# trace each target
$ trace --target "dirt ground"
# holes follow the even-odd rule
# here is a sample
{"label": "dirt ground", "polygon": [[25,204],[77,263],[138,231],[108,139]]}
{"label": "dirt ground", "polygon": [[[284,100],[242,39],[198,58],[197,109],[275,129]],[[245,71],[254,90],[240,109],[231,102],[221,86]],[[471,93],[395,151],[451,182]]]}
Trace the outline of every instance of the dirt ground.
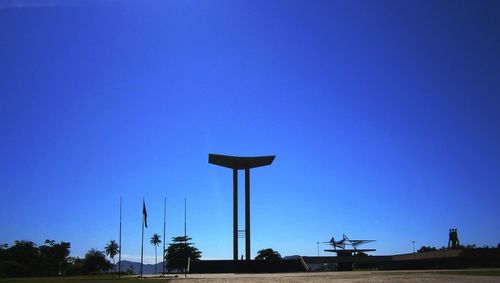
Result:
{"label": "dirt ground", "polygon": [[181,282],[185,283],[192,282],[200,283],[225,282],[238,282],[242,283],[251,282],[260,282],[264,283],[271,282],[308,282],[405,282],[500,282],[500,270],[465,270],[459,271],[455,270],[423,271],[363,271],[341,272],[293,273],[263,274],[190,274],[185,277],[181,275],[177,278],[170,278],[170,282]]}

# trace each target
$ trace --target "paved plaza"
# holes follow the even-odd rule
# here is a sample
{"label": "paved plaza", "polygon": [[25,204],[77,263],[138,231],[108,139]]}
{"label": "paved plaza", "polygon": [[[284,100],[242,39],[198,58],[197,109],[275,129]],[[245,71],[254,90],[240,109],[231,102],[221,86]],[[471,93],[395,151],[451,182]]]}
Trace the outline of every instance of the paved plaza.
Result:
{"label": "paved plaza", "polygon": [[363,271],[341,272],[288,273],[264,274],[190,274],[185,277],[182,275],[176,278],[169,278],[171,282],[194,282],[198,283],[227,282],[298,282],[397,282],[500,282],[500,269],[489,269],[487,270],[431,270],[409,271]]}

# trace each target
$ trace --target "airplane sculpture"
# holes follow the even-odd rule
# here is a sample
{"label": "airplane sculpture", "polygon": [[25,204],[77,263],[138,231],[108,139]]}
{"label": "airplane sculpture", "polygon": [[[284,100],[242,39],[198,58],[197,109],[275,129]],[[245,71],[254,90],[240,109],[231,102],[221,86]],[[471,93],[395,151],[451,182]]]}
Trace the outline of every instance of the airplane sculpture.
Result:
{"label": "airplane sculpture", "polygon": [[[345,234],[343,234],[343,238],[337,242],[333,236],[329,242],[325,242],[323,243],[328,243],[333,246],[333,250],[329,249],[324,251],[330,252],[347,251],[355,253],[359,252],[376,251],[373,249],[358,249],[358,246],[367,243],[373,242],[376,240],[352,240],[348,238]],[[346,251],[346,246],[350,246],[353,248],[351,249],[347,249]],[[339,250],[336,249],[338,248]]]}

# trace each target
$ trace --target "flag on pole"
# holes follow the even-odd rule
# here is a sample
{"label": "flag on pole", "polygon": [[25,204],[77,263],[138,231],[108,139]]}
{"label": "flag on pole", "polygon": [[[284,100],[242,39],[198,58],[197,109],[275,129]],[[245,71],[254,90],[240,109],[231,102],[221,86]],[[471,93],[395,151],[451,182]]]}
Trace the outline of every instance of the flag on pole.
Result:
{"label": "flag on pole", "polygon": [[145,203],[143,199],[143,217],[144,225],[147,229],[148,228],[147,223],[147,213]]}

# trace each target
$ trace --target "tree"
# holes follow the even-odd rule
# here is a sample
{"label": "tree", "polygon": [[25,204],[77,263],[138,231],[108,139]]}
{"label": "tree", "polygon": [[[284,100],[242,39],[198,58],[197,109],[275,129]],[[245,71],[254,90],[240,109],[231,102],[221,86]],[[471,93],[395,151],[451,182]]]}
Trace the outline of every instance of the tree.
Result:
{"label": "tree", "polygon": [[423,246],[418,250],[416,251],[419,253],[431,251],[435,251],[438,250],[434,247],[427,246]]}
{"label": "tree", "polygon": [[255,260],[281,260],[282,258],[280,254],[276,251],[270,248],[266,248],[268,249],[263,249],[258,251]]}
{"label": "tree", "polygon": [[186,269],[188,257],[192,261],[198,260],[201,256],[201,252],[195,247],[194,248],[194,243],[189,243],[191,238],[184,236],[172,237],[172,242],[167,249],[164,258],[168,264],[168,270],[171,271],[172,269],[181,270]]}
{"label": "tree", "polygon": [[38,272],[39,251],[35,243],[28,241],[15,241],[13,246],[12,246],[6,250],[6,256],[8,260],[16,263],[25,268],[24,274],[20,274],[17,276],[23,276],[36,275]]}
{"label": "tree", "polygon": [[154,233],[150,240],[150,242],[153,246],[154,244],[155,252],[155,273],[157,273],[157,247],[162,241],[160,240],[160,236],[158,234]]}
{"label": "tree", "polygon": [[105,252],[113,261],[113,265],[115,269],[116,269],[114,257],[119,252],[119,248],[118,245],[115,240],[111,240],[106,246],[105,248]]}
{"label": "tree", "polygon": [[1,244],[0,247],[0,262],[5,261],[7,258],[7,253],[8,245],[6,244]]}
{"label": "tree", "polygon": [[84,260],[77,257],[76,258],[72,257],[71,256],[68,260],[69,265],[65,272],[66,277],[67,276],[71,276],[82,275],[86,273],[84,265]]}
{"label": "tree", "polygon": [[39,247],[39,266],[43,275],[48,275],[53,276],[61,274],[67,268],[68,264],[68,260],[70,252],[70,242],[63,242],[57,243],[53,240],[49,240],[47,239],[43,245]]}
{"label": "tree", "polygon": [[15,241],[14,245],[10,247],[6,245],[1,245],[0,250],[0,275],[5,274],[9,276],[53,276],[61,274],[68,268],[68,259],[70,252],[70,243],[66,242],[57,243],[53,240],[46,240],[42,246],[37,247],[36,244],[30,241]]}
{"label": "tree", "polygon": [[111,268],[111,264],[106,258],[103,252],[98,250],[92,249],[86,253],[85,258],[83,263],[84,267],[86,273],[93,273],[97,272],[106,271],[110,269]]}

